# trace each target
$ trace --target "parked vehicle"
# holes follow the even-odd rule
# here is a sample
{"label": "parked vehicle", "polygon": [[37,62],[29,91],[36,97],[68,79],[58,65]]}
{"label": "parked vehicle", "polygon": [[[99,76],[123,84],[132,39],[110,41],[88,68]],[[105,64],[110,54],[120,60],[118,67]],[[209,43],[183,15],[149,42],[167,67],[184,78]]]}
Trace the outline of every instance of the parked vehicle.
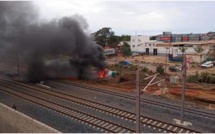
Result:
{"label": "parked vehicle", "polygon": [[182,62],[182,60],[183,62],[182,57],[173,57],[173,55],[171,54],[169,54],[169,61],[174,62]]}
{"label": "parked vehicle", "polygon": [[115,55],[116,53],[114,48],[107,48],[109,49],[104,49],[104,55]]}
{"label": "parked vehicle", "polygon": [[123,61],[119,61],[119,65],[120,64],[127,66],[133,64],[129,61],[125,61],[127,60]]}
{"label": "parked vehicle", "polygon": [[138,56],[140,54],[136,52],[133,52],[131,56],[134,57],[134,56]]}
{"label": "parked vehicle", "polygon": [[169,71],[174,72],[178,72],[182,71],[182,66],[169,66]]}
{"label": "parked vehicle", "polygon": [[142,55],[146,55],[146,53],[142,52],[138,53],[142,56]]}
{"label": "parked vehicle", "polygon": [[208,68],[213,67],[214,63],[213,65],[213,61],[208,61],[202,64],[201,65],[202,68]]}

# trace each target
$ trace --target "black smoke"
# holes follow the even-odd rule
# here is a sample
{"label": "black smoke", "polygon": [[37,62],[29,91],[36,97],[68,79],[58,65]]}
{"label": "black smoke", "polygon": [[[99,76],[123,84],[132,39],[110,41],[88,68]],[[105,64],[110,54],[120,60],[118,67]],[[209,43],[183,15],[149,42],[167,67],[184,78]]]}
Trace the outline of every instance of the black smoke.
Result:
{"label": "black smoke", "polygon": [[[76,15],[69,17],[65,17],[58,19],[54,19],[49,22],[40,22],[38,18],[37,8],[29,1],[17,2],[12,2],[10,1],[6,2],[0,1],[0,46],[1,50],[7,51],[9,55],[13,52],[17,53],[23,60],[23,64],[27,66],[27,80],[33,82],[41,81],[47,78],[48,69],[57,71],[50,72],[56,77],[60,75],[61,71],[71,71],[76,76],[81,79],[85,77],[85,72],[92,66],[97,67],[100,71],[106,66],[102,48],[94,43],[91,39],[86,33],[87,24],[84,18],[80,15]],[[50,66],[47,68],[45,64],[45,59],[48,57],[58,57],[61,56],[66,56],[70,57],[69,62],[72,68],[65,70],[62,64],[60,70],[57,65]]]}

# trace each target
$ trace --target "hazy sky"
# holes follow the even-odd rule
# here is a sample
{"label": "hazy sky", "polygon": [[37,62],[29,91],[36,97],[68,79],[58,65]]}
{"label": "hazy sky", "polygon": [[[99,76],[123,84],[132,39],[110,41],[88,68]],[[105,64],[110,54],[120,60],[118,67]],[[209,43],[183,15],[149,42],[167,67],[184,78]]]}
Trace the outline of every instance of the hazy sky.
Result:
{"label": "hazy sky", "polygon": [[206,2],[202,1],[178,1],[180,2],[172,1],[137,1],[129,0],[131,1],[115,0],[110,1],[98,0],[61,0],[55,1],[47,0],[45,1],[34,1],[35,4],[38,5],[42,20],[43,19],[60,18],[60,17],[73,15],[76,14],[82,15],[87,21],[89,25],[89,31],[94,32],[104,27],[111,27],[116,35],[126,34],[133,35],[137,34],[144,35],[150,35],[159,34],[164,31],[171,31],[174,33],[205,33],[209,31],[215,31],[215,1],[210,1]]}

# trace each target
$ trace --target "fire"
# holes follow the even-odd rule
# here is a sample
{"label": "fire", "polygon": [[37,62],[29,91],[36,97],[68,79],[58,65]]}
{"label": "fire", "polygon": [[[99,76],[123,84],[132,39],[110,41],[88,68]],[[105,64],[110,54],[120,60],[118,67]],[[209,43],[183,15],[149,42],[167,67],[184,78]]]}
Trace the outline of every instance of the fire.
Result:
{"label": "fire", "polygon": [[104,73],[105,75],[104,71],[100,71],[99,74],[99,78],[104,78],[105,77]]}
{"label": "fire", "polygon": [[108,70],[107,69],[106,67],[104,70],[103,68],[103,70],[99,72],[99,78],[105,78],[106,75]]}

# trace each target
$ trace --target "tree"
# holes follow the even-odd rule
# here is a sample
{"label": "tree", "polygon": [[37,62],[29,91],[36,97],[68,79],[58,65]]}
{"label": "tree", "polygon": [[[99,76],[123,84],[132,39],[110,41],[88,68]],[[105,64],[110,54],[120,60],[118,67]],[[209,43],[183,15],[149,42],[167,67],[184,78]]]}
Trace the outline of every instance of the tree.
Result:
{"label": "tree", "polygon": [[179,49],[182,53],[186,53],[184,52],[188,49],[186,47],[182,46],[183,47],[179,47]]}
{"label": "tree", "polygon": [[130,41],[130,35],[123,35],[119,37],[120,41]]}
{"label": "tree", "polygon": [[97,43],[98,44],[104,47],[108,42],[109,41],[110,42],[109,38],[111,37],[111,42],[113,40],[112,36],[114,36],[114,32],[110,30],[112,29],[108,27],[105,27],[99,30],[95,33],[95,40]]}
{"label": "tree", "polygon": [[118,45],[120,41],[119,40],[118,36],[112,35],[114,36],[110,36],[107,41],[107,42],[109,46],[114,48],[115,47],[117,46],[117,43]]}
{"label": "tree", "polygon": [[152,36],[151,35],[150,40],[156,40],[156,36]]}
{"label": "tree", "polygon": [[122,48],[122,53],[125,58],[126,58],[126,57],[131,55],[131,52],[130,45],[126,43],[124,43],[124,46]]}
{"label": "tree", "polygon": [[[204,51],[204,50],[201,45],[196,46],[198,47],[194,47],[194,51],[200,54],[200,53]],[[202,55],[200,55],[200,64],[202,61]]]}
{"label": "tree", "polygon": [[179,50],[182,52],[183,58],[182,66],[184,65],[183,61],[184,62],[185,59],[186,61],[185,57],[186,59],[185,54],[186,49],[187,51],[187,47],[183,46],[178,48],[180,49]]}

